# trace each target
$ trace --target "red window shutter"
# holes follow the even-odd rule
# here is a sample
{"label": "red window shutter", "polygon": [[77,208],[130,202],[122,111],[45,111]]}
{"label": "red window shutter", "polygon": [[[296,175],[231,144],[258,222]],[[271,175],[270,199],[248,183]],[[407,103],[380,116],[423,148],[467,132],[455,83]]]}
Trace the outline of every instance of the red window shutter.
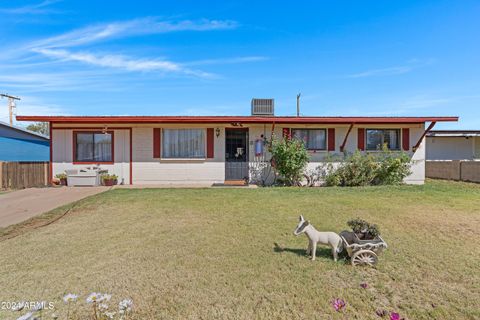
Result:
{"label": "red window shutter", "polygon": [[153,158],[161,158],[161,129],[159,128],[154,128],[153,131]]}
{"label": "red window shutter", "polygon": [[410,148],[410,133],[409,128],[403,128],[402,131],[402,146],[404,151],[408,151]]}
{"label": "red window shutter", "polygon": [[282,134],[284,138],[291,138],[290,133],[291,135],[291,129],[289,128],[283,128],[282,130]]}
{"label": "red window shutter", "polygon": [[328,151],[335,151],[335,128],[329,128],[328,131],[327,136],[328,134]]}
{"label": "red window shutter", "polygon": [[214,158],[214,129],[212,128],[207,128],[207,142],[206,140],[207,146],[207,158]]}
{"label": "red window shutter", "polygon": [[362,151],[365,150],[365,129],[363,128],[358,128],[357,139],[357,141],[358,149]]}

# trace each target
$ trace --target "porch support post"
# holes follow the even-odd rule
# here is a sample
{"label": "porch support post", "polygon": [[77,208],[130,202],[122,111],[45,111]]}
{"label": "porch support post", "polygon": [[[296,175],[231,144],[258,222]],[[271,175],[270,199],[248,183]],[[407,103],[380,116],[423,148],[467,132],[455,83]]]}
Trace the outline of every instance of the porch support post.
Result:
{"label": "porch support post", "polygon": [[274,133],[275,126],[275,122],[272,122],[271,135],[271,137]]}
{"label": "porch support post", "polygon": [[435,126],[436,122],[437,121],[434,121],[430,123],[430,124],[419,139],[418,141],[413,148],[413,152],[417,152],[416,151],[420,145],[422,141],[428,132]]}
{"label": "porch support post", "polygon": [[354,123],[351,123],[348,130],[346,135],[343,141],[343,142],[340,147],[340,151],[343,152],[349,135],[354,125]]}

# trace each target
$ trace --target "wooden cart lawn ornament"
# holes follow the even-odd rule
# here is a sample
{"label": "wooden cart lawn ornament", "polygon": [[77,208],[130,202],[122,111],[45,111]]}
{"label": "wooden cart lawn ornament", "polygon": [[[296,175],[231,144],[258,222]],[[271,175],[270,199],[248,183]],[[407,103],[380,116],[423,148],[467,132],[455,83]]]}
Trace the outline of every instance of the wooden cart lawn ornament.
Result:
{"label": "wooden cart lawn ornament", "polygon": [[354,266],[364,265],[371,266],[375,266],[378,261],[378,256],[383,250],[387,248],[387,244],[379,235],[375,239],[367,240],[360,240],[355,233],[346,231],[339,234],[343,241],[343,245],[346,250],[348,255],[351,259],[351,264]]}

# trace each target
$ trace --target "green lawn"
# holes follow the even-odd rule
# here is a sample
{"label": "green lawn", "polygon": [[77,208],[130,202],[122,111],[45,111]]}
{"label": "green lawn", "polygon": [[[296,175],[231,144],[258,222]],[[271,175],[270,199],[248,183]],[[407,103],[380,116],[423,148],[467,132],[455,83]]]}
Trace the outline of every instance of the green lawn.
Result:
{"label": "green lawn", "polygon": [[[424,186],[349,188],[172,189],[116,189],[81,201],[63,218],[45,227],[30,229],[35,222],[4,230],[0,244],[0,301],[35,300],[53,301],[61,318],[65,318],[66,309],[61,299],[69,291],[81,295],[76,307],[81,313],[86,311],[85,297],[93,291],[111,293],[115,302],[124,297],[131,297],[135,304],[135,319],[377,319],[376,310],[398,311],[406,319],[480,319],[480,185],[462,183],[430,181]],[[312,262],[304,254],[307,242],[305,236],[296,237],[292,234],[299,214],[303,214],[319,230],[342,231],[348,219],[358,216],[378,224],[390,248],[381,255],[377,269],[353,267],[345,260],[334,263],[327,248],[319,247],[316,261]],[[343,313],[336,313],[330,303],[335,298],[342,298],[348,303]],[[0,319],[14,317],[13,312],[0,310]],[[44,220],[51,219],[66,209],[62,208],[48,214]],[[360,287],[362,282],[369,284],[367,290]]]}

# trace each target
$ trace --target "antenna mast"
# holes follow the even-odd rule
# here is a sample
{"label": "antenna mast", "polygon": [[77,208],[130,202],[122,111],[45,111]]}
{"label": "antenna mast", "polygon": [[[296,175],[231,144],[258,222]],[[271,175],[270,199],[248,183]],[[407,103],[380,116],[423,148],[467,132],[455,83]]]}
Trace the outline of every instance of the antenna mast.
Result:
{"label": "antenna mast", "polygon": [[300,115],[300,99],[301,93],[298,93],[296,97],[297,105],[296,103],[297,109],[297,117],[301,116]]}
{"label": "antenna mast", "polygon": [[9,118],[10,126],[13,126],[13,109],[16,109],[15,100],[22,100],[18,97],[7,94],[0,94],[0,97],[4,98],[4,97],[8,99],[8,103],[7,104],[9,111]]}

